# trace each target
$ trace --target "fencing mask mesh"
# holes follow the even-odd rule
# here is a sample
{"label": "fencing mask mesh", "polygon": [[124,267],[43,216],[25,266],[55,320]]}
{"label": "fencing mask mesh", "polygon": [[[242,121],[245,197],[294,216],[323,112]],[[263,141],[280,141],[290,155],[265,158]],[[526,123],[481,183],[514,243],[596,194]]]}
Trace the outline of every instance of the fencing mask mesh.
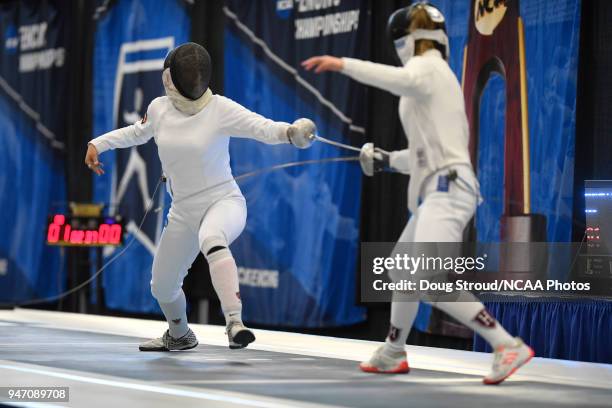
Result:
{"label": "fencing mask mesh", "polygon": [[212,66],[210,56],[204,47],[198,44],[188,42],[177,47],[168,54],[164,62],[164,70],[169,68],[172,81],[179,93],[188,99],[195,100],[201,97],[208,88],[211,75]]}

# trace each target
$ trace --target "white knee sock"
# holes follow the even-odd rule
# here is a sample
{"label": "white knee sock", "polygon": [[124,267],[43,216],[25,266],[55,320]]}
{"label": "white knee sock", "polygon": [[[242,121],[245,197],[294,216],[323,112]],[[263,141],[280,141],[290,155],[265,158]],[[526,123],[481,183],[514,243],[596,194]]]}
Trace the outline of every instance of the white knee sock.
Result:
{"label": "white knee sock", "polygon": [[398,292],[394,292],[391,307],[390,327],[389,332],[385,341],[387,347],[394,351],[404,351],[407,338],[409,334],[417,314],[419,304],[418,301],[410,300],[402,294]]}
{"label": "white knee sock", "polygon": [[165,303],[158,302],[169,325],[169,330],[170,334],[173,338],[177,339],[185,335],[189,328],[186,313],[186,299],[183,291],[181,290],[179,296],[173,302]]}
{"label": "white knee sock", "polygon": [[431,304],[435,307],[443,311],[470,328],[476,332],[486,340],[494,349],[503,344],[513,344],[515,340],[488,312],[483,304],[474,297],[474,301],[466,302],[440,302]]}
{"label": "white knee sock", "polygon": [[238,276],[236,263],[229,249],[225,248],[212,253],[207,256],[212,282],[215,290],[220,300],[223,313],[227,324],[231,321],[241,321],[241,317],[242,305],[240,297]]}

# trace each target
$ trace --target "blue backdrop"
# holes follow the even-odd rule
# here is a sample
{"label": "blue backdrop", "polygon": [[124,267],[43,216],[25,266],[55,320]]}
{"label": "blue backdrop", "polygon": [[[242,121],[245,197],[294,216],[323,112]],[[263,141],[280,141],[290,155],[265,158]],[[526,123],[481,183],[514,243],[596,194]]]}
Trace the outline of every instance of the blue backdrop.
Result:
{"label": "blue backdrop", "polygon": [[61,90],[67,88],[65,59],[66,39],[70,35],[62,5],[14,1],[0,6],[0,223],[0,303],[16,303],[37,298],[53,296],[64,290],[65,268],[63,253],[60,249],[45,246],[45,228],[48,214],[53,210],[64,211],[65,189],[63,142],[65,112],[57,100]]}
{"label": "blue backdrop", "polygon": [[[240,184],[249,206],[246,230],[232,247],[239,266],[245,319],[262,324],[321,327],[356,323],[364,319],[364,310],[356,306],[355,275],[358,252],[361,175],[359,167],[355,162],[306,166],[278,171]],[[338,75],[315,76],[300,69],[298,64],[308,56],[330,53],[367,59],[369,50],[369,17],[366,2],[344,0],[336,7],[311,10],[306,3],[279,1],[237,1],[226,1],[227,26],[225,36],[225,94],[248,108],[276,120],[292,121],[300,117],[315,119],[320,134],[327,138],[359,145],[363,142],[363,122],[365,118],[365,89]],[[245,140],[233,140],[230,145],[233,169],[236,174],[288,161],[336,157],[344,152],[319,143],[304,152],[290,146],[272,147]],[[320,24],[325,21],[341,21],[336,26]]]}

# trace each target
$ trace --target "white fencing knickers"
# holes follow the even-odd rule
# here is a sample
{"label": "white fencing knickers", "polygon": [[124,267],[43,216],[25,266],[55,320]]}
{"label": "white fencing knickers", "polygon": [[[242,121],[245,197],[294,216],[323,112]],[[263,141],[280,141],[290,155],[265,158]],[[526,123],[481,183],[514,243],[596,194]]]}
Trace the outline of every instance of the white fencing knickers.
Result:
{"label": "white fencing knickers", "polygon": [[[167,224],[162,233],[154,259],[152,271],[151,290],[154,297],[161,303],[169,303],[173,301],[180,295],[183,281],[190,267],[200,250],[206,255],[212,249],[216,247],[223,247],[221,260],[217,254],[217,261],[225,261],[230,258],[234,266],[229,270],[231,285],[237,287],[233,294],[236,296],[238,281],[237,273],[234,262],[228,247],[241,233],[245,226],[247,213],[245,200],[239,190],[234,189],[223,196],[214,195],[216,200],[207,201],[201,196],[182,201],[177,204],[173,204],[168,215]],[[224,300],[215,283],[213,275],[213,283],[223,305]],[[213,262],[208,256],[209,265]]]}
{"label": "white fencing knickers", "polygon": [[[410,218],[400,237],[398,242],[430,243],[459,242],[463,241],[463,231],[475,212],[479,199],[479,188],[472,170],[468,165],[457,165],[434,173],[426,179],[421,189],[421,203],[417,210]],[[459,293],[455,302],[428,302],[477,332],[494,347],[499,344],[513,341],[511,336],[489,315],[484,306],[472,293],[465,291]],[[395,292],[393,296],[390,334],[387,339],[387,343],[395,347],[403,348],[408,334],[416,316],[418,307],[418,293]],[[390,277],[395,281],[411,278],[403,275],[406,271],[390,270]],[[454,180],[445,179],[452,168],[457,172],[458,179]]]}

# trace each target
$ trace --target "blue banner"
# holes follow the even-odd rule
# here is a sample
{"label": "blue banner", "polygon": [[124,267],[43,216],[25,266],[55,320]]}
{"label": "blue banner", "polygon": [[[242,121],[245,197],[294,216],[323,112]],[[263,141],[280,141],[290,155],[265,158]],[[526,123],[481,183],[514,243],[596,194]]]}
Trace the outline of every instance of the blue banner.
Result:
{"label": "blue banner", "polygon": [[[356,306],[355,280],[358,254],[361,174],[358,163],[316,164],[277,171],[240,183],[247,201],[249,214],[245,231],[232,247],[239,266],[241,289],[245,309],[243,313],[246,320],[268,325],[318,327],[352,324],[365,319],[364,309]],[[225,38],[225,94],[250,109],[273,119],[291,122],[300,117],[312,118],[316,122],[320,135],[337,141],[359,145],[363,144],[366,107],[366,90],[343,76],[316,76],[300,69],[300,62],[311,55],[334,54],[367,59],[369,51],[369,10],[365,2],[344,0],[322,4],[288,1],[250,1],[230,0],[224,9],[227,19]],[[301,152],[291,146],[271,147],[251,141],[233,139],[230,145],[233,171],[236,175],[280,163],[336,157],[344,153],[332,147],[319,144]]]}
{"label": "blue banner", "polygon": [[65,267],[63,251],[45,246],[45,229],[48,214],[55,210],[63,211],[66,197],[64,161],[63,157],[65,120],[64,105],[57,103],[64,90],[68,88],[66,65],[66,42],[69,36],[66,13],[61,4],[53,2],[14,2],[4,3],[0,9],[0,264],[0,303],[18,303],[23,301],[54,296],[65,288]]}
{"label": "blue banner", "polygon": [[[94,62],[94,136],[100,135],[113,129],[132,124],[143,117],[150,102],[155,98],[164,94],[161,76],[165,55],[175,46],[188,40],[190,21],[186,8],[181,1],[166,1],[122,0],[113,5],[99,20],[95,39]],[[167,197],[163,184],[154,198],[153,193],[161,175],[161,168],[155,143],[152,139],[145,145],[103,153],[99,158],[105,164],[106,174],[95,178],[94,197],[96,201],[109,203],[109,212],[121,214],[125,219],[128,235],[126,242],[135,237],[135,243],[105,271],[103,279],[107,307],[118,310],[147,313],[160,312],[157,303],[150,293],[150,285],[152,260],[165,218],[164,208]],[[145,210],[151,201],[155,211],[151,211],[140,230],[138,228]],[[104,257],[112,256],[122,248],[105,248]]]}

